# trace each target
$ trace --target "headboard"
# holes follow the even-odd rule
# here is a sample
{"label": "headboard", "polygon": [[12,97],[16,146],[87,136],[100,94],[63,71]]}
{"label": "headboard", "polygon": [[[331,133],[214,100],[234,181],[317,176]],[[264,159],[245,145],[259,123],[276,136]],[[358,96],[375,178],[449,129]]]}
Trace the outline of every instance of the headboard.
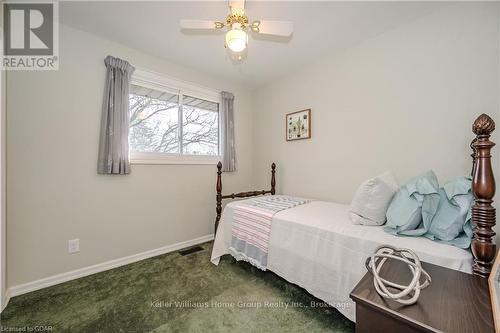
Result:
{"label": "headboard", "polygon": [[[495,231],[493,231],[496,221],[496,210],[492,205],[495,192],[495,183],[491,161],[491,149],[496,144],[490,141],[490,136],[495,128],[495,122],[487,114],[482,114],[475,121],[472,127],[472,131],[476,136],[472,141],[470,145],[473,151],[471,155],[473,160],[472,175],[472,190],[475,200],[472,210],[473,238],[471,244],[471,250],[474,258],[473,267],[473,273],[482,277],[489,277],[496,252],[496,246],[494,242]],[[276,165],[272,162],[271,169],[271,189],[236,193],[225,195],[222,194],[222,165],[220,161],[217,166],[216,201],[216,208],[215,233],[221,218],[222,208],[222,199],[228,199],[243,198],[268,194],[274,195],[276,183],[275,176]]]}

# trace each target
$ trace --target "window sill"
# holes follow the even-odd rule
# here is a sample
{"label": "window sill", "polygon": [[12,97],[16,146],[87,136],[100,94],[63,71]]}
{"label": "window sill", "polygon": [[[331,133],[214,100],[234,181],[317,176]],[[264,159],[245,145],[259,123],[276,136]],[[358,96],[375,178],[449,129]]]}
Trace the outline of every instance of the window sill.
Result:
{"label": "window sill", "polygon": [[130,159],[130,163],[134,165],[216,165],[223,158],[220,156],[192,155],[170,154],[144,153],[131,153]]}

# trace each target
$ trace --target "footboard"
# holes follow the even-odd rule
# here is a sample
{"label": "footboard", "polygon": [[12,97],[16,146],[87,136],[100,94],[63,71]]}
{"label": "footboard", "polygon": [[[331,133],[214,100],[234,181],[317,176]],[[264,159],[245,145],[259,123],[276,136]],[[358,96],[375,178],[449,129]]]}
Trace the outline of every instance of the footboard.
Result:
{"label": "footboard", "polygon": [[217,170],[216,197],[216,208],[215,233],[217,232],[218,225],[221,217],[222,209],[222,200],[227,199],[244,198],[268,194],[275,195],[275,188],[276,184],[275,175],[276,167],[275,163],[272,163],[271,168],[271,190],[257,190],[244,192],[234,193],[226,195],[222,195],[222,164],[220,161],[217,165],[218,172]]}

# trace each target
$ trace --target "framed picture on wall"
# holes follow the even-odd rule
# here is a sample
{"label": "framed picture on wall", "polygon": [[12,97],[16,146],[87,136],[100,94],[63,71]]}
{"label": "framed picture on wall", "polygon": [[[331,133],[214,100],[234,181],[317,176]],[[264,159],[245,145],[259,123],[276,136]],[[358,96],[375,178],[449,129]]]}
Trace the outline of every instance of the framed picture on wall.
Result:
{"label": "framed picture on wall", "polygon": [[303,110],[287,114],[286,115],[286,140],[291,141],[311,138],[311,109]]}

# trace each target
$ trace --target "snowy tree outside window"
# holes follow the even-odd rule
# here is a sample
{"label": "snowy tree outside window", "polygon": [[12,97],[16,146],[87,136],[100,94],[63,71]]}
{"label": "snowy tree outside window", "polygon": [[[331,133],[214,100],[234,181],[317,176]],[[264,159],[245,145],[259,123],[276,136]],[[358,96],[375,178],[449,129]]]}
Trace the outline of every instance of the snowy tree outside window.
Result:
{"label": "snowy tree outside window", "polygon": [[219,155],[219,126],[218,103],[186,95],[166,92],[137,85],[132,85],[130,91],[130,129],[129,136],[131,153],[152,153],[198,155],[213,156]]}

